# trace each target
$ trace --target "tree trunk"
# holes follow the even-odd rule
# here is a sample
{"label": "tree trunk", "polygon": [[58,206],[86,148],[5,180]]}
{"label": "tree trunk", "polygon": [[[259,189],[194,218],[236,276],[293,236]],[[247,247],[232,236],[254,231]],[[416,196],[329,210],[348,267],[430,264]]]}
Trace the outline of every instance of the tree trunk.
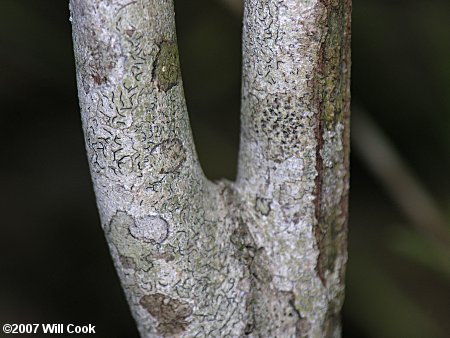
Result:
{"label": "tree trunk", "polygon": [[350,0],[246,0],[244,18],[243,58],[242,123],[238,176],[236,182],[210,183],[204,176],[196,155],[188,119],[179,67],[172,0],[70,0],[79,97],[87,151],[101,220],[113,259],[139,330],[143,337],[340,337],[339,314],[343,301],[346,254],[346,234],[349,138]]}

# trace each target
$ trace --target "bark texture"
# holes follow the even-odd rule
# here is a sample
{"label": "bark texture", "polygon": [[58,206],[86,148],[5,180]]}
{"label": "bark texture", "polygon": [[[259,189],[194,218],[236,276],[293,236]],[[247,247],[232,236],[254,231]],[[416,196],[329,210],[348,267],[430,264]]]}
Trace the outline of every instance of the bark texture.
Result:
{"label": "bark texture", "polygon": [[139,330],[143,337],[338,337],[340,333],[339,312],[343,301],[346,254],[346,230],[348,175],[350,32],[351,1],[347,0],[245,0],[243,58],[242,123],[238,178],[236,182],[210,183],[203,174],[196,155],[189,124],[181,80],[175,31],[173,4],[171,0],[70,0],[79,97],[87,151],[101,220],[113,259]]}

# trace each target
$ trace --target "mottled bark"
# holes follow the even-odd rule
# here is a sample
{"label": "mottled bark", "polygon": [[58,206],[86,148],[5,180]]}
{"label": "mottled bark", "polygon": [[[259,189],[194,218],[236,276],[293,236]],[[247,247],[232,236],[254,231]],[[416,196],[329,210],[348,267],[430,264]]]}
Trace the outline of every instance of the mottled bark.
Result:
{"label": "mottled bark", "polygon": [[142,337],[316,337],[340,335],[339,311],[342,305],[346,256],[346,230],[348,175],[350,0],[247,0],[245,4],[243,50],[242,129],[237,182],[211,183],[204,177],[196,155],[189,124],[180,75],[172,0],[70,0],[79,97],[87,151],[101,220],[115,265]]}

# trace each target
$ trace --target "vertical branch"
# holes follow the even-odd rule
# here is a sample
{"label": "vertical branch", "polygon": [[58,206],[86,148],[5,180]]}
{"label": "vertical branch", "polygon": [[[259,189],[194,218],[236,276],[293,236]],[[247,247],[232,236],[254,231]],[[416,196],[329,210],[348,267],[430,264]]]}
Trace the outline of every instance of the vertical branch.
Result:
{"label": "vertical branch", "polygon": [[[289,331],[267,315],[269,308],[288,309],[283,302],[292,304],[297,314],[297,333],[310,336],[339,335],[338,315],[342,304],[346,255],[346,219],[347,215],[349,114],[350,20],[351,2],[347,0],[324,1],[278,0],[246,0],[244,16],[243,59],[242,124],[237,188],[248,207],[247,223],[259,251],[264,253],[266,268],[271,277],[259,288],[276,291],[261,293],[256,308],[261,308],[260,332],[277,332],[281,336]],[[280,297],[280,292],[292,296]]]}

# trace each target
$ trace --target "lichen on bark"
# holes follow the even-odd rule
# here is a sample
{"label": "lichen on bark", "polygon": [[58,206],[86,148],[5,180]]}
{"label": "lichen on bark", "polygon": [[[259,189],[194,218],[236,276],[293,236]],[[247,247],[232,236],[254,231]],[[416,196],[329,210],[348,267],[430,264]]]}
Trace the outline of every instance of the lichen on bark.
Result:
{"label": "lichen on bark", "polygon": [[204,176],[195,151],[183,91],[176,40],[173,1],[149,0],[70,0],[79,99],[87,152],[101,220],[115,265],[138,328],[143,337],[273,337],[335,337],[340,335],[339,312],[342,305],[346,254],[346,202],[348,186],[349,76],[350,1],[245,0],[243,54],[242,127],[237,182],[209,182]]}
{"label": "lichen on bark", "polygon": [[164,91],[166,91],[176,85],[180,77],[180,68],[179,63],[178,48],[175,42],[162,41],[159,45],[159,52],[155,63],[154,74],[155,79],[158,83],[159,88]]}
{"label": "lichen on bark", "polygon": [[[343,274],[346,258],[346,199],[348,187],[349,42],[350,1],[265,1],[247,0],[244,21],[242,115],[241,144],[237,185],[244,200],[271,200],[271,211],[269,215],[258,213],[250,215],[249,228],[259,247],[264,247],[269,258],[268,266],[274,276],[270,284],[271,289],[293,293],[292,301],[302,321],[303,333],[309,336],[323,336],[326,330],[331,336],[339,334],[339,326],[333,318],[340,312],[344,285]],[[269,330],[278,324],[266,320],[264,330]],[[266,302],[270,304],[271,295]]]}

